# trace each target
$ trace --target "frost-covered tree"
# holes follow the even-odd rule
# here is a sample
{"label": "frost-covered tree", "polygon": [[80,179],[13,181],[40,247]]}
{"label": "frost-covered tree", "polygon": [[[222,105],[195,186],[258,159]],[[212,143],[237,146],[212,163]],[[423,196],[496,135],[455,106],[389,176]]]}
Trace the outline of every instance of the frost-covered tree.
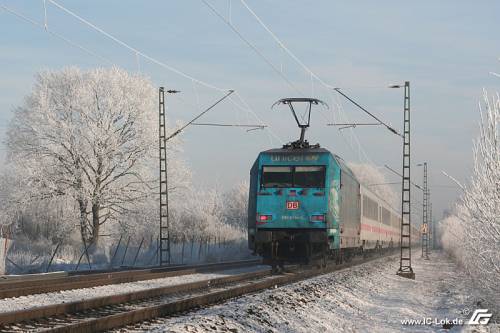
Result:
{"label": "frost-covered tree", "polygon": [[456,207],[454,216],[449,217],[442,222],[441,230],[443,247],[455,257],[468,271],[478,284],[490,294],[500,295],[500,286],[498,282],[500,278],[500,146],[499,135],[500,113],[500,98],[498,94],[490,99],[485,91],[482,106],[480,103],[480,132],[478,138],[474,143],[473,150],[473,171],[469,186],[462,186],[463,192],[461,201]]}
{"label": "frost-covered tree", "polygon": [[116,220],[133,209],[134,205],[151,197],[156,186],[157,114],[157,91],[148,79],[116,68],[83,71],[76,68],[68,68],[60,71],[45,71],[38,74],[32,91],[26,98],[24,104],[16,109],[8,134],[9,160],[21,176],[22,190],[17,194],[18,203],[67,195],[77,203],[81,236],[89,243],[97,242],[101,225],[110,220]]}
{"label": "frost-covered tree", "polygon": [[15,199],[16,189],[19,185],[19,180],[11,170],[3,168],[0,172],[0,237],[8,238],[12,238],[13,229],[15,225],[15,222],[18,218],[19,212],[17,206],[11,204]]}
{"label": "frost-covered tree", "polygon": [[249,183],[245,181],[237,184],[224,194],[222,199],[223,201],[224,212],[223,214],[225,223],[234,227],[240,229],[246,230],[247,226],[248,212],[248,205]]}

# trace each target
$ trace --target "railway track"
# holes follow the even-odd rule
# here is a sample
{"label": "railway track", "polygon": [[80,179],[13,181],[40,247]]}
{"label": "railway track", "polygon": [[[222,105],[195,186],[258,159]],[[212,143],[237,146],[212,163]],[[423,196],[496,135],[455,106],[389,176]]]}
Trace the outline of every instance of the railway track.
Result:
{"label": "railway track", "polygon": [[0,332],[95,332],[109,330],[173,314],[219,302],[246,294],[277,286],[291,283],[354,266],[378,258],[376,257],[354,260],[348,263],[337,265],[329,264],[326,268],[304,267],[290,267],[283,275],[272,275],[269,268],[251,272],[232,274],[212,279],[172,286],[146,290],[125,294],[102,297],[76,302],[48,306],[0,314]]}
{"label": "railway track", "polygon": [[0,280],[0,299],[67,290],[100,286],[169,277],[208,272],[230,268],[250,266],[259,264],[262,260],[245,260],[241,261],[236,261],[188,266],[184,265],[164,267],[157,267],[145,269],[138,269],[118,271],[106,271],[75,273],[68,274],[64,273],[40,274],[29,276],[10,278]]}

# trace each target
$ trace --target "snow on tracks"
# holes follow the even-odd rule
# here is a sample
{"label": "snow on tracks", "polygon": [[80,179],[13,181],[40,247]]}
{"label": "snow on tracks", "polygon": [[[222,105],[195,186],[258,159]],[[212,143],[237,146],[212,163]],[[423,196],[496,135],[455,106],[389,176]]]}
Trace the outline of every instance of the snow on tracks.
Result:
{"label": "snow on tracks", "polygon": [[102,297],[133,292],[162,287],[179,285],[194,282],[206,280],[244,273],[258,271],[266,268],[267,266],[258,265],[256,266],[246,267],[222,270],[217,272],[205,273],[200,273],[171,277],[125,283],[87,288],[68,290],[50,293],[23,296],[11,298],[0,299],[0,313],[9,312],[28,309],[57,304],[61,304],[78,301],[86,300],[98,297]]}

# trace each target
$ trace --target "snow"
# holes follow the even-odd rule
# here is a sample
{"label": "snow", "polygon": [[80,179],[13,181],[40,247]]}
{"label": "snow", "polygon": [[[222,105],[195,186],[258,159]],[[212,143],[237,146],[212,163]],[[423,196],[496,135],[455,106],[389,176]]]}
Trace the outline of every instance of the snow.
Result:
{"label": "snow", "polygon": [[23,296],[19,297],[0,299],[0,312],[8,312],[26,309],[57,304],[67,303],[112,295],[123,294],[138,291],[162,287],[178,285],[228,276],[268,269],[268,266],[260,265],[255,266],[223,270],[211,273],[199,273],[174,277],[170,277],[148,280],[133,282],[87,288],[76,289],[50,293]]}
{"label": "snow", "polygon": [[[427,326],[427,325],[403,326],[401,321],[405,319],[420,319],[428,317],[439,320],[460,318],[466,322],[471,316],[469,312],[479,308],[488,308],[498,315],[499,304],[484,304],[481,297],[469,282],[466,274],[462,271],[443,253],[432,253],[429,261],[421,260],[416,250],[413,263],[416,279],[411,280],[395,275],[400,261],[396,256],[378,259],[372,262],[279,288],[241,297],[225,303],[176,317],[156,320],[154,324],[145,324],[135,327],[132,331],[173,332],[365,332],[432,332],[442,329],[442,325]],[[450,332],[455,332],[472,327],[466,326],[452,326]],[[500,331],[500,326],[491,324],[487,327],[493,332]]]}

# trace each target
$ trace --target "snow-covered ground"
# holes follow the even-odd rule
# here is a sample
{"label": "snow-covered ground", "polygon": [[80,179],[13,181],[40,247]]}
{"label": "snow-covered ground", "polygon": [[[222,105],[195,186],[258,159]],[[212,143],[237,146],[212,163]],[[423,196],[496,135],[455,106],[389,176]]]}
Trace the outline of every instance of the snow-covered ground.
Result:
{"label": "snow-covered ground", "polygon": [[364,332],[399,332],[470,331],[475,329],[481,332],[500,332],[500,326],[492,324],[485,326],[454,325],[450,330],[444,330],[441,323],[437,325],[402,325],[403,320],[431,318],[431,320],[460,319],[467,323],[476,308],[489,308],[498,320],[500,298],[490,297],[489,303],[483,299],[463,272],[443,253],[432,253],[429,262],[419,258],[421,253],[415,251],[413,264],[417,279],[411,280],[395,276],[399,263],[398,257],[383,258],[355,267],[279,288],[241,297],[229,302],[179,316],[157,320],[154,324],[147,324],[135,327],[139,331],[168,332]]}
{"label": "snow-covered ground", "polygon": [[169,277],[133,282],[87,288],[76,289],[50,293],[23,296],[19,297],[0,299],[0,312],[8,312],[38,307],[57,304],[66,303],[94,298],[126,293],[162,287],[178,285],[217,278],[244,273],[268,269],[268,266],[258,265],[257,266],[229,269],[211,273],[200,273],[185,275],[174,277]]}

